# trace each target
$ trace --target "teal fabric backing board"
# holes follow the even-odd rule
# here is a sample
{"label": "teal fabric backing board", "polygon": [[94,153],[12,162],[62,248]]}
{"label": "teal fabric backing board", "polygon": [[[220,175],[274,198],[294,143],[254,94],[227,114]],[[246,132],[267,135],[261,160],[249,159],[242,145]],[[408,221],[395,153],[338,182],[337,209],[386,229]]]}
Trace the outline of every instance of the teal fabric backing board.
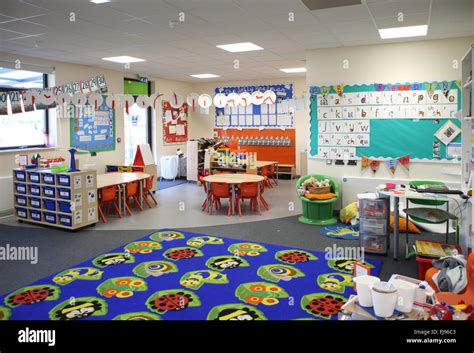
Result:
{"label": "teal fabric backing board", "polygon": [[[460,127],[462,123],[456,119],[439,119],[439,123],[435,124],[433,118],[413,119],[370,119],[370,147],[356,147],[356,153],[357,157],[365,156],[379,158],[396,158],[410,153],[410,158],[437,160],[446,159],[446,146],[440,142],[440,158],[433,158],[433,141],[440,141],[433,135],[449,120]],[[459,81],[437,82],[382,84],[348,85],[343,87],[343,93],[396,91],[405,89],[416,90],[425,90],[456,89],[458,93],[458,110],[461,110],[461,90]],[[337,86],[310,86],[310,116],[311,120],[310,137],[311,156],[316,156],[318,152],[318,138],[317,95],[323,92],[336,93]],[[460,134],[451,142],[461,142],[461,134]]]}

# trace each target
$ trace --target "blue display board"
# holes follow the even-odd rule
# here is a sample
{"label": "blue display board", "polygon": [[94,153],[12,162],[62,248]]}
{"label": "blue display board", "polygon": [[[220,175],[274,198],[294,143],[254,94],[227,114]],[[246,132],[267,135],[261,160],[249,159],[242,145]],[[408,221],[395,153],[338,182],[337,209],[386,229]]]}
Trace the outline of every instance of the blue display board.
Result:
{"label": "blue display board", "polygon": [[75,148],[92,152],[112,151],[115,150],[115,110],[107,106],[104,99],[104,103],[95,110],[92,106],[74,107],[74,111],[73,116],[70,120],[70,145]]}
{"label": "blue display board", "polygon": [[[436,160],[451,159],[446,152],[446,146],[435,135],[449,120],[459,128],[462,123],[456,118],[461,107],[460,81],[417,83],[391,84],[340,85],[322,87],[310,86],[311,144],[311,156],[329,159],[339,159],[343,153],[348,154],[355,159],[365,156],[370,158],[381,159],[397,158],[408,154],[412,160]],[[462,141],[460,133],[451,141],[454,143]]]}
{"label": "blue display board", "polygon": [[229,107],[221,108],[215,108],[215,128],[231,128],[244,127],[248,128],[269,127],[275,128],[284,127],[289,128],[294,127],[294,114],[288,111],[288,105],[281,102],[293,98],[293,84],[270,84],[268,85],[255,85],[239,86],[219,87],[215,88],[215,93],[223,93],[223,94],[248,92],[250,94],[256,91],[264,92],[268,90],[274,91],[278,99],[274,105],[261,104],[263,105],[251,105],[247,107],[240,106],[233,108]]}

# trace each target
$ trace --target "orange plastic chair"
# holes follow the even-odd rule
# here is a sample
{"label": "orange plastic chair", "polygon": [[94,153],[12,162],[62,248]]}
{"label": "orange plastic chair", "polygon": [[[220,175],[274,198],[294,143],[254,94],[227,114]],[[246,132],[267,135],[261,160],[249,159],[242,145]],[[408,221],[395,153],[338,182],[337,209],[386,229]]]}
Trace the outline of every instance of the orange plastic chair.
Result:
{"label": "orange plastic chair", "polygon": [[265,182],[264,180],[260,182],[260,200],[267,211],[268,209],[269,211],[269,206],[267,202],[266,201],[263,196],[265,188]]}
{"label": "orange plastic chair", "polygon": [[[202,184],[204,188],[204,192],[206,193],[206,197],[203,202],[202,205],[201,209],[203,212],[206,211],[208,201],[210,204],[211,202],[212,196],[210,190],[208,190],[207,185],[207,183],[203,181]],[[220,200],[217,200],[218,204],[218,208],[220,208],[221,207]]]}
{"label": "orange plastic chair", "polygon": [[[442,292],[437,292],[436,295],[437,301],[444,302],[449,305],[457,305],[463,300],[465,304],[474,306],[474,252],[468,255],[468,257],[466,266],[467,284],[466,288],[460,293]],[[425,278],[432,288],[436,291],[438,291],[438,289],[432,278],[439,270],[439,269],[432,267],[426,272],[426,276]]]}
{"label": "orange plastic chair", "polygon": [[132,198],[136,207],[138,207],[140,211],[143,211],[143,208],[142,208],[138,199],[139,191],[139,183],[138,181],[134,181],[129,183],[126,185],[126,199],[125,206],[127,213],[131,216],[132,214],[128,204],[129,199]]}
{"label": "orange plastic chair", "polygon": [[220,199],[223,198],[229,199],[228,217],[231,213],[232,204],[233,200],[232,199],[232,194],[229,189],[229,185],[227,183],[223,183],[213,182],[210,187],[211,191],[211,203],[210,207],[209,212],[212,216],[212,210],[214,206],[217,210],[220,205]]}
{"label": "orange plastic chair", "polygon": [[114,205],[115,214],[118,214],[119,218],[122,218],[117,202],[117,191],[118,189],[116,185],[113,186],[105,187],[100,190],[99,203],[98,212],[99,210],[99,215],[103,222],[108,223],[103,212],[102,207],[105,206],[107,211],[108,216],[108,211],[110,207],[110,203]]}
{"label": "orange plastic chair", "polygon": [[276,169],[274,164],[271,164],[269,167],[268,175],[269,173],[268,177],[271,177],[273,181],[276,184],[274,185],[278,185],[278,182],[276,178],[275,177]]}
{"label": "orange plastic chair", "polygon": [[260,168],[260,174],[265,178],[264,182],[267,187],[269,188],[273,188],[273,187],[269,179],[269,176],[270,170],[268,166],[264,166]]}
{"label": "orange plastic chair", "polygon": [[152,193],[151,190],[153,187],[154,176],[151,176],[146,179],[146,184],[143,189],[143,199],[149,208],[152,208],[152,206],[148,199],[150,196],[155,205],[157,205],[157,202]]}
{"label": "orange plastic chair", "polygon": [[242,216],[241,209],[241,201],[246,199],[250,199],[250,210],[254,210],[258,208],[259,215],[261,215],[261,209],[260,204],[258,198],[258,182],[245,182],[240,184],[240,187],[237,196],[236,203],[239,214],[239,216]]}

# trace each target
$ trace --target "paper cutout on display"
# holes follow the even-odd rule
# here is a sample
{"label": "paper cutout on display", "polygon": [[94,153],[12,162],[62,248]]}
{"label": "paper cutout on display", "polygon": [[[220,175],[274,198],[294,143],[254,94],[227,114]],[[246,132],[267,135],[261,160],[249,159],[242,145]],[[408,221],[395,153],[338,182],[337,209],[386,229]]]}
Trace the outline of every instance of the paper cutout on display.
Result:
{"label": "paper cutout on display", "polygon": [[18,113],[22,113],[22,106],[21,104],[22,100],[20,91],[10,91],[9,93],[10,103],[12,114]]}
{"label": "paper cutout on display", "polygon": [[268,90],[263,93],[263,103],[266,104],[275,104],[277,98],[275,92],[272,91],[272,90]]}
{"label": "paper cutout on display", "polygon": [[134,99],[133,95],[127,94],[122,97],[122,103],[125,109],[126,114],[129,114],[129,110],[131,106],[135,103],[135,99]]}
{"label": "paper cutout on display", "polygon": [[435,134],[436,138],[438,138],[443,144],[447,145],[451,142],[461,133],[461,129],[455,124],[451,121],[447,121]]}
{"label": "paper cutout on display", "polygon": [[199,106],[206,109],[207,107],[207,109],[211,106],[212,102],[212,97],[208,94],[201,94],[198,99]]}
{"label": "paper cutout on display", "polygon": [[224,94],[219,93],[215,95],[213,99],[214,105],[218,108],[223,108],[226,106],[227,102],[227,96]]}
{"label": "paper cutout on display", "polygon": [[361,159],[361,169],[362,171],[366,169],[368,167],[369,167],[371,160],[368,158],[364,156],[362,156]]}
{"label": "paper cutout on display", "polygon": [[381,161],[377,160],[370,160],[370,167],[373,173],[376,173],[380,165]]}
{"label": "paper cutout on display", "polygon": [[252,96],[250,93],[246,92],[243,92],[239,94],[240,102],[241,105],[245,107],[250,106],[252,103]]}
{"label": "paper cutout on display", "polygon": [[396,168],[398,164],[398,160],[394,159],[391,159],[386,161],[386,164],[391,174],[394,175],[396,170]]}
{"label": "paper cutout on display", "polygon": [[263,93],[259,91],[256,91],[252,93],[252,104],[257,105],[261,105],[263,103],[264,97]]}
{"label": "paper cutout on display", "polygon": [[336,93],[340,96],[342,96],[342,95],[344,91],[344,85],[342,84],[338,85],[333,87]]}
{"label": "paper cutout on display", "polygon": [[193,112],[195,112],[197,107],[199,106],[198,100],[199,98],[199,94],[195,93],[190,93],[187,97],[186,101],[187,101],[188,106],[190,107]]}
{"label": "paper cutout on display", "polygon": [[96,92],[93,92],[89,94],[87,98],[89,104],[94,107],[95,110],[97,110],[99,106],[101,106],[102,105],[104,100],[102,95],[101,94]]}
{"label": "paper cutout on display", "polygon": [[169,101],[170,104],[172,108],[179,109],[184,103],[184,97],[179,94],[173,93],[170,98]]}
{"label": "paper cutout on display", "polygon": [[404,156],[397,158],[398,162],[408,171],[409,171],[410,155],[405,155],[407,156]]}
{"label": "paper cutout on display", "polygon": [[145,109],[149,107],[150,107],[151,103],[151,97],[150,97],[146,95],[138,95],[135,102],[139,108]]}

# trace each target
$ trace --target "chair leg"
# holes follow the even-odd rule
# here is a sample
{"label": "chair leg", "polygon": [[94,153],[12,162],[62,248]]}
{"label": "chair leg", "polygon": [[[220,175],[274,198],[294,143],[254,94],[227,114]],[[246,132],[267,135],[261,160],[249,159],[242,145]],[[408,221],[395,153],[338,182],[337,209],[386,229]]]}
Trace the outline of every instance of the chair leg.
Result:
{"label": "chair leg", "polygon": [[127,203],[125,203],[125,207],[126,211],[130,217],[131,215],[132,217],[132,213]]}
{"label": "chair leg", "polygon": [[260,195],[260,199],[262,203],[266,210],[269,210],[269,207],[266,201],[263,197],[263,195]]}
{"label": "chair leg", "polygon": [[211,201],[209,209],[209,214],[212,215],[212,210],[214,206],[215,199],[212,195],[211,197]]}
{"label": "chair leg", "polygon": [[120,217],[118,218],[122,218],[122,216],[116,200],[114,200],[113,203],[113,205],[117,215]]}
{"label": "chair leg", "polygon": [[146,192],[143,192],[142,197],[143,200],[148,207],[148,208],[152,208],[152,206],[149,201],[148,201]]}
{"label": "chair leg", "polygon": [[236,200],[237,205],[237,209],[240,217],[242,216],[241,207],[241,200],[242,199],[238,198]]}
{"label": "chair leg", "polygon": [[256,204],[258,208],[259,215],[261,216],[261,207],[259,201],[258,203],[258,198],[256,197],[255,196],[254,201]]}
{"label": "chair leg", "polygon": [[104,223],[107,223],[106,219],[102,210],[100,206],[98,208],[100,218],[101,218]]}
{"label": "chair leg", "polygon": [[141,211],[143,211],[143,210],[142,206],[141,206],[137,196],[135,195],[134,194],[133,198],[135,206]]}
{"label": "chair leg", "polygon": [[229,217],[231,215],[232,207],[233,200],[232,198],[232,194],[229,198],[228,214]]}
{"label": "chair leg", "polygon": [[157,205],[157,201],[153,195],[153,193],[149,191],[148,193],[148,197],[149,195],[155,204],[156,205]]}

